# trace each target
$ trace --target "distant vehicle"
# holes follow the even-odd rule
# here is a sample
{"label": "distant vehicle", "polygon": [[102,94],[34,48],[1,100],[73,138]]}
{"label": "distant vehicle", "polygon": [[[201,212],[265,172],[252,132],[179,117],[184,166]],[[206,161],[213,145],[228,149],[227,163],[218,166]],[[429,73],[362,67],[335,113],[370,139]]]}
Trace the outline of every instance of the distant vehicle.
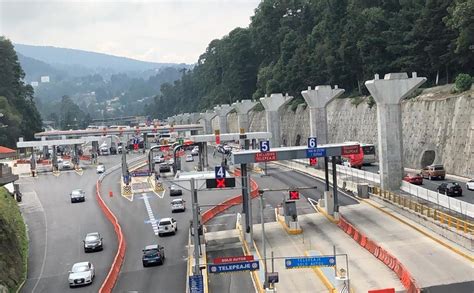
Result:
{"label": "distant vehicle", "polygon": [[191,155],[194,156],[198,156],[199,154],[199,148],[200,147],[196,146],[191,150]]}
{"label": "distant vehicle", "polygon": [[[341,161],[343,165],[355,168],[361,169],[363,164],[364,164],[364,152],[362,147],[360,147],[358,153],[354,154],[344,155],[341,157]],[[348,142],[350,143],[357,144],[361,145],[357,142]]]}
{"label": "distant vehicle", "polygon": [[84,285],[92,283],[95,276],[95,270],[93,264],[90,262],[80,262],[74,264],[69,272],[68,278],[69,286],[72,287]]}
{"label": "distant vehicle", "polygon": [[184,212],[186,209],[185,205],[185,201],[182,199],[175,199],[171,201],[171,209],[172,213],[177,212]]}
{"label": "distant vehicle", "polygon": [[148,245],[143,249],[142,262],[143,266],[146,267],[150,265],[162,265],[164,262],[165,258],[164,247],[160,245],[156,244],[152,244],[154,245]]}
{"label": "distant vehicle", "polygon": [[231,152],[232,151],[232,147],[226,144],[227,145],[223,145],[224,150],[228,152]]}
{"label": "distant vehicle", "polygon": [[230,149],[223,146],[225,145],[217,145],[216,148],[217,152],[223,154],[227,155],[231,154],[231,149],[229,150]]}
{"label": "distant vehicle", "polygon": [[466,184],[466,188],[469,190],[474,190],[474,179],[469,180]]}
{"label": "distant vehicle", "polygon": [[172,172],[171,171],[171,166],[165,163],[161,163],[163,164],[160,164],[159,169],[160,173]]}
{"label": "distant vehicle", "polygon": [[446,173],[443,165],[439,164],[437,165],[431,165],[427,166],[420,171],[422,172],[420,172],[423,178],[427,178],[430,180],[434,179],[432,178],[437,178],[442,180],[446,179],[445,178]]}
{"label": "distant vehicle", "polygon": [[99,151],[100,151],[100,155],[110,155],[110,149],[107,147],[101,147]]}
{"label": "distant vehicle", "polygon": [[418,185],[422,185],[423,183],[423,177],[420,175],[422,174],[414,173],[409,173],[402,179],[405,181],[412,184]]}
{"label": "distant vehicle", "polygon": [[105,172],[105,165],[101,163],[99,164],[98,165],[96,169],[97,173],[100,174]]}
{"label": "distant vehicle", "polygon": [[159,163],[163,163],[165,161],[164,156],[165,155],[156,155],[153,159],[153,160],[155,164]]}
{"label": "distant vehicle", "polygon": [[442,184],[438,186],[437,191],[442,194],[444,194],[448,196],[462,196],[462,189],[460,185],[458,183],[454,182],[449,182],[447,183],[442,183]]}
{"label": "distant vehicle", "polygon": [[71,203],[78,202],[84,202],[85,200],[85,192],[81,189],[74,189],[76,190],[72,190],[72,192],[70,194]]}
{"label": "distant vehicle", "polygon": [[115,146],[111,146],[109,149],[111,155],[116,155],[117,153],[117,148]]}
{"label": "distant vehicle", "polygon": [[363,163],[364,165],[368,165],[372,164],[376,162],[376,152],[375,145],[373,144],[367,144],[361,143],[360,145],[362,149],[363,153]]}
{"label": "distant vehicle", "polygon": [[175,185],[174,184],[170,186],[170,196],[177,196],[182,195],[182,190]]}
{"label": "distant vehicle", "polygon": [[120,154],[121,154],[123,150],[123,146],[121,145],[120,144],[117,148],[117,152]]}
{"label": "distant vehicle", "polygon": [[171,218],[163,218],[159,221],[158,226],[158,235],[161,236],[165,234],[176,234],[177,230],[178,230],[177,223],[175,219],[170,217]]}
{"label": "distant vehicle", "polygon": [[92,233],[88,233],[83,241],[84,247],[84,252],[89,252],[94,251],[103,250],[103,239],[98,232],[94,232]]}
{"label": "distant vehicle", "polygon": [[194,161],[194,157],[191,155],[186,155],[185,161],[188,162],[193,162]]}
{"label": "distant vehicle", "polygon": [[65,161],[62,161],[62,169],[65,170],[69,170],[73,169],[73,165],[71,161],[67,160],[63,160]]}

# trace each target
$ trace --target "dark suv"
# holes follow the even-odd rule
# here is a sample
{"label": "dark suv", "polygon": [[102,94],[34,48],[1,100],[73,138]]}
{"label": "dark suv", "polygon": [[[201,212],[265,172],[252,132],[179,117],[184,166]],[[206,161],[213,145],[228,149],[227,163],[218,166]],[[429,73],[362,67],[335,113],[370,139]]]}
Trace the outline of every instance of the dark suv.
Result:
{"label": "dark suv", "polygon": [[143,250],[142,263],[144,267],[146,267],[150,265],[161,265],[164,263],[165,257],[164,251],[164,247],[161,246],[157,244],[152,244],[154,245],[149,245],[144,248]]}
{"label": "dark suv", "polygon": [[444,194],[448,196],[462,196],[462,188],[458,183],[454,182],[450,182],[446,183],[442,183],[441,185],[439,185],[437,189],[439,193]]}

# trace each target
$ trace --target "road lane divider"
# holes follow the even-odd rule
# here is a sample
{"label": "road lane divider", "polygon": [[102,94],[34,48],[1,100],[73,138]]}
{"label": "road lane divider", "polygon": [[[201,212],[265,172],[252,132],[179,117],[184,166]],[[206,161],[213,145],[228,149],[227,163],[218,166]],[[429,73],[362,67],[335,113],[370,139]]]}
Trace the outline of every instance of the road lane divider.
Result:
{"label": "road lane divider", "polygon": [[146,194],[147,193],[142,193],[142,197],[139,199],[143,199],[145,206],[149,219],[150,220],[145,222],[147,223],[148,222],[151,224],[153,231],[155,235],[158,235],[158,229],[157,220],[156,220],[151,207],[148,197]]}

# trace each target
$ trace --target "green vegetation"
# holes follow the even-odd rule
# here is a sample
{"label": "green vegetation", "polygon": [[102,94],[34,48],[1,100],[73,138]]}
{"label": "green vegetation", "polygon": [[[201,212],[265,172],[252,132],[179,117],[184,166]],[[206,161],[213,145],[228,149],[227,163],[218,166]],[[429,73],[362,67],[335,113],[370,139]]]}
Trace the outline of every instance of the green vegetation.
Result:
{"label": "green vegetation", "polygon": [[34,139],[34,133],[41,131],[42,124],[40,115],[33,99],[33,89],[30,85],[26,85],[23,80],[25,75],[19,63],[17,55],[11,42],[5,38],[0,36],[0,112],[4,116],[0,118],[1,125],[0,132],[0,145],[4,145],[15,148],[18,137],[23,136],[26,140],[30,140]]}
{"label": "green vegetation", "polygon": [[460,74],[456,77],[455,84],[455,88],[456,92],[463,92],[470,89],[472,85],[473,81],[472,77],[468,74]]}
{"label": "green vegetation", "polygon": [[17,204],[14,198],[2,187],[0,190],[0,273],[0,284],[6,286],[10,292],[16,292],[17,289],[26,277],[26,271],[28,251],[28,242],[26,228]]}
{"label": "green vegetation", "polygon": [[156,96],[147,113],[159,117],[165,117],[181,112],[192,112],[208,109],[217,104],[229,103],[246,98],[256,99],[271,93],[288,93],[296,98],[308,85],[337,84],[349,93],[356,92],[360,95],[369,95],[363,83],[378,73],[382,76],[389,72],[418,72],[418,76],[426,76],[428,80],[427,86],[434,85],[437,76],[440,83],[452,82],[455,75],[461,72],[474,73],[474,55],[468,46],[473,43],[474,34],[472,0],[414,0],[410,1],[360,0],[264,0],[259,4],[248,28],[236,28],[223,38],[211,41],[206,50],[200,57],[194,69],[186,71],[180,80],[161,86],[161,95]]}

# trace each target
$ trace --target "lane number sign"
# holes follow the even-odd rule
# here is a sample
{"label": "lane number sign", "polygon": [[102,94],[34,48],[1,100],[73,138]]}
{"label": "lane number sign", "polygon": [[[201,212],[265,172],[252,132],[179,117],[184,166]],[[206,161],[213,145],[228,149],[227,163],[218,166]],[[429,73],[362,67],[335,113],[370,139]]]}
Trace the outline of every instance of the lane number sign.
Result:
{"label": "lane number sign", "polygon": [[308,148],[317,148],[317,138],[315,137],[309,137],[308,140]]}
{"label": "lane number sign", "polygon": [[260,151],[263,152],[268,152],[270,149],[270,143],[267,139],[267,141],[260,141]]}
{"label": "lane number sign", "polygon": [[222,166],[216,166],[215,169],[215,178],[225,178],[226,176],[226,171],[224,167]]}

